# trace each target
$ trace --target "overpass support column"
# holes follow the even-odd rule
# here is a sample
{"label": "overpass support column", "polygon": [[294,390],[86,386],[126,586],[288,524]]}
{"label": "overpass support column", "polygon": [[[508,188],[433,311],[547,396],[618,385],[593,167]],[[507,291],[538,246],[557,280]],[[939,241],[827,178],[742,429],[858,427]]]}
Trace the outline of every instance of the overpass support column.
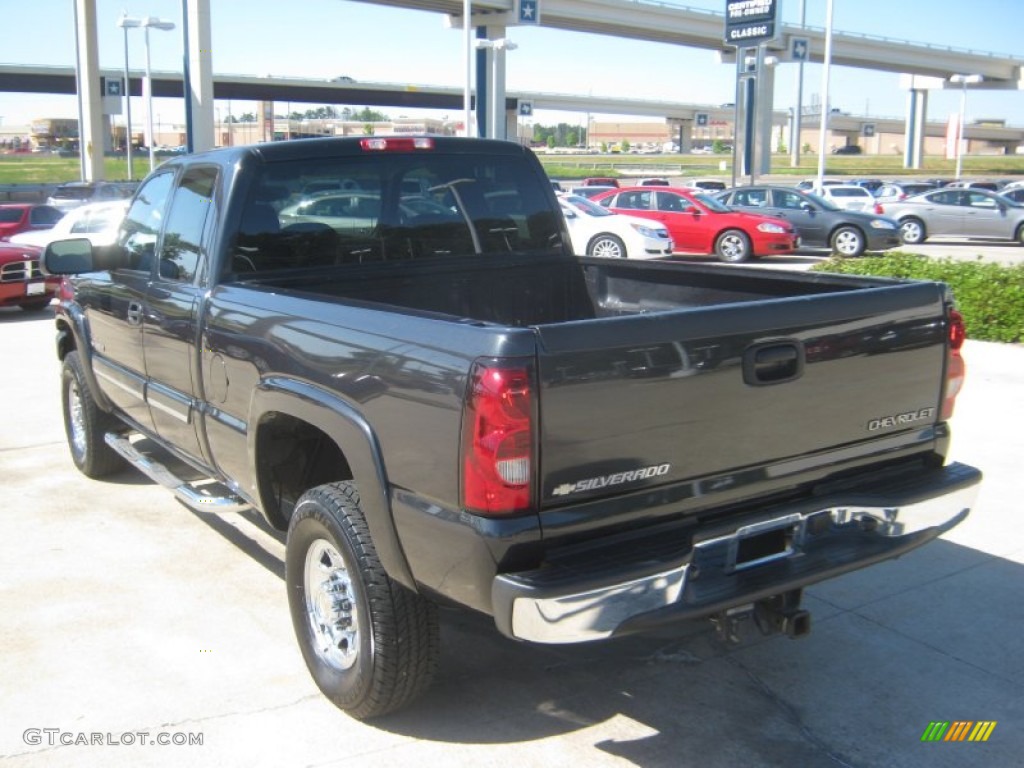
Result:
{"label": "overpass support column", "polygon": [[676,121],[675,125],[680,154],[690,154],[693,147],[693,133],[694,119]]}
{"label": "overpass support column", "polygon": [[188,76],[188,91],[184,95],[190,102],[190,111],[186,110],[187,116],[191,118],[188,128],[191,133],[191,151],[202,151],[215,148],[214,122],[215,114],[211,52],[212,40],[210,13],[210,0],[187,0],[188,17],[186,30],[188,47],[185,53]]}
{"label": "overpass support column", "polygon": [[76,44],[76,64],[79,118],[79,137],[82,180],[95,181],[104,179],[104,125],[102,105],[101,80],[98,59],[98,41],[96,23],[96,0],[75,0]]}
{"label": "overpass support column", "polygon": [[923,153],[927,112],[927,103],[928,91],[924,89],[911,87],[909,91],[905,132],[904,168],[913,169],[919,169],[923,167]]}
{"label": "overpass support column", "polygon": [[775,66],[776,61],[774,56],[766,56],[762,45],[759,55],[757,80],[756,111],[755,166],[759,175],[769,174],[771,170]]}
{"label": "overpass support column", "polygon": [[478,27],[477,42],[478,49],[477,64],[477,106],[479,135],[504,140],[508,138],[510,117],[506,108],[506,53],[516,47],[505,37],[507,29],[503,26],[489,25],[485,27]]}

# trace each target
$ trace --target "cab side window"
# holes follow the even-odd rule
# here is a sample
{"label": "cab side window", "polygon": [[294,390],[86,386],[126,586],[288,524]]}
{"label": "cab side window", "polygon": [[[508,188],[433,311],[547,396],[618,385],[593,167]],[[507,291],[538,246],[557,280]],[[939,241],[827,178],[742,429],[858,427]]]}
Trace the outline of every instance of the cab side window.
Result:
{"label": "cab side window", "polygon": [[128,269],[151,272],[157,241],[159,237],[174,179],[174,172],[168,171],[152,177],[144,183],[128,211],[122,225],[119,243],[126,251]]}
{"label": "cab side window", "polygon": [[774,194],[776,207],[786,209],[799,210],[804,199],[800,195],[788,192],[781,192],[776,191]]}
{"label": "cab side window", "polygon": [[619,208],[625,209],[646,210],[650,208],[651,194],[649,191],[635,191],[631,192],[620,193],[615,206]]}
{"label": "cab side window", "polygon": [[217,176],[217,169],[212,166],[200,166],[187,169],[173,197],[160,247],[159,274],[161,279],[189,283],[193,282],[199,270],[203,254],[202,235],[210,212]]}

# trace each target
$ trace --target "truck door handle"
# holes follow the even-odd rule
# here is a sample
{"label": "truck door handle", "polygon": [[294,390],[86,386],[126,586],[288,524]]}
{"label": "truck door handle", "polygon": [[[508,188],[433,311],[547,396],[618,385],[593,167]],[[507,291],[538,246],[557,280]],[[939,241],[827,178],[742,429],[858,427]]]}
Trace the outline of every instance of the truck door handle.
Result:
{"label": "truck door handle", "polygon": [[796,341],[783,341],[753,346],[745,351],[743,361],[743,374],[745,383],[751,386],[762,386],[781,383],[794,380],[802,375],[805,358],[803,345]]}
{"label": "truck door handle", "polygon": [[129,325],[141,325],[143,314],[143,307],[141,303],[132,301],[127,306],[126,318]]}

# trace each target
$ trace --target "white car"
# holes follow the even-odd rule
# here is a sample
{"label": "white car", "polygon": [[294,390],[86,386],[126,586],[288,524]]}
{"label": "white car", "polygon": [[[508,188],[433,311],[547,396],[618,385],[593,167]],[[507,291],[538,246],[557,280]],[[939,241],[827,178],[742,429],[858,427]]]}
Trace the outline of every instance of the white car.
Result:
{"label": "white car", "polygon": [[672,256],[674,244],[669,232],[664,226],[646,219],[615,213],[585,197],[574,195],[562,195],[559,200],[568,228],[574,252],[578,255],[642,259]]}
{"label": "white car", "polygon": [[860,211],[867,213],[882,213],[875,208],[879,207],[874,196],[867,188],[854,185],[841,185],[826,185],[816,192],[822,197],[830,201],[838,207],[845,210]]}
{"label": "white car", "polygon": [[54,241],[69,238],[84,237],[99,246],[111,244],[115,242],[121,222],[131,201],[125,199],[107,202],[90,203],[74,209],[67,213],[51,228],[20,233],[11,237],[11,242],[24,245],[32,245],[43,247]]}

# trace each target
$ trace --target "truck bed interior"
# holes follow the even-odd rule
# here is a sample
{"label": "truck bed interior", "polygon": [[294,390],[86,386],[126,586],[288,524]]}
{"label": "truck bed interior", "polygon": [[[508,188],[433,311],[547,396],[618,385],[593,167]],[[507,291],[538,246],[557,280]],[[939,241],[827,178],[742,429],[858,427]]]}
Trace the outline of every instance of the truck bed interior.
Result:
{"label": "truck bed interior", "polygon": [[440,258],[396,263],[378,263],[245,276],[247,284],[441,314],[463,320],[523,327],[685,308],[733,304],[773,298],[848,291],[864,285],[843,276],[758,271],[663,262],[645,262],[642,270],[637,263],[585,257],[517,256],[504,254],[498,256]]}

